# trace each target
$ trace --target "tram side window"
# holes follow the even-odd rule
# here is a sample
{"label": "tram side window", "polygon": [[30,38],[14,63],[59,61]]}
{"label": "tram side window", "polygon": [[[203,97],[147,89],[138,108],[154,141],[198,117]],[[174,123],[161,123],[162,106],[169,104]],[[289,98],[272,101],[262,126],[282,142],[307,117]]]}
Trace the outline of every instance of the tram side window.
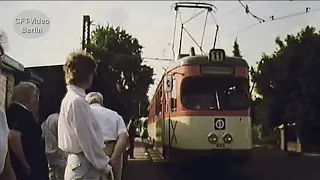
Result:
{"label": "tram side window", "polygon": [[161,101],[162,97],[162,91],[158,91],[156,97],[156,103],[155,101],[156,109],[156,115],[159,115],[162,109],[162,99]]}
{"label": "tram side window", "polygon": [[173,83],[171,97],[171,102],[170,100],[171,107],[171,111],[173,112],[177,111],[177,91],[176,84],[176,80],[177,79],[173,78]]}
{"label": "tram side window", "polygon": [[162,89],[158,92],[160,93],[159,96],[159,103],[160,101],[159,105],[160,103],[159,109],[159,113],[157,114],[161,114],[163,106],[163,102],[162,104],[163,98],[162,87],[159,89]]}

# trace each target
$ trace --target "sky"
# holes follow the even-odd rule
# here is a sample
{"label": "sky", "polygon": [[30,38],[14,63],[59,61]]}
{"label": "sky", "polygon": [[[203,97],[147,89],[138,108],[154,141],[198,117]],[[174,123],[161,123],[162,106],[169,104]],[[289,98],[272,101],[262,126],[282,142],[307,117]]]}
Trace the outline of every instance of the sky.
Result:
{"label": "sky", "polygon": [[[173,41],[175,11],[171,8],[175,1],[73,1],[48,1],[44,2],[38,1],[0,1],[0,30],[4,31],[7,35],[6,53],[26,67],[63,64],[67,55],[72,51],[80,48],[80,42],[82,34],[82,19],[85,14],[90,15],[95,24],[109,24],[122,27],[134,37],[138,39],[140,44],[144,47],[142,57],[173,58],[171,47],[173,43],[177,52],[178,43],[179,27],[176,31],[176,37]],[[225,49],[227,54],[231,55],[233,43],[236,38],[244,58],[252,65],[259,61],[263,53],[270,54],[277,48],[274,41],[277,36],[283,38],[288,34],[295,34],[308,25],[312,26],[320,30],[320,11],[299,15],[281,20],[271,21],[248,28],[251,24],[259,23],[256,19],[247,14],[238,1],[209,1],[219,9],[212,16],[208,16],[206,32],[204,36],[203,48],[206,53],[212,48],[216,24],[220,25],[216,47]],[[320,2],[314,1],[243,1],[244,4],[248,4],[251,12],[257,16],[266,20],[270,20],[270,16],[277,18],[302,12],[309,6],[312,10],[320,8]],[[48,32],[42,36],[34,39],[28,39],[21,36],[14,30],[13,22],[16,15],[26,10],[38,10],[45,14],[50,20],[50,27]],[[188,31],[200,44],[205,20],[205,12],[185,25]],[[169,61],[146,60],[145,63],[154,68],[156,84],[164,72],[163,68],[169,65]],[[184,34],[183,39],[182,52],[188,53],[191,46],[196,47],[196,54],[201,52],[188,36]],[[201,10],[182,10],[181,15],[184,22]],[[153,95],[156,86],[152,85],[148,94]],[[178,28],[181,23],[178,18]]]}

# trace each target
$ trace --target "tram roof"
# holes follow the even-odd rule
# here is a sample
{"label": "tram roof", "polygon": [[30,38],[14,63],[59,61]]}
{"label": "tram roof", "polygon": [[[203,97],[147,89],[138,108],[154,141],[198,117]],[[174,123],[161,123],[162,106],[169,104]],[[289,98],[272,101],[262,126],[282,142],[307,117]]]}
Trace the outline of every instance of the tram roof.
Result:
{"label": "tram roof", "polygon": [[207,64],[216,65],[221,65],[221,64],[229,66],[239,66],[248,67],[248,65],[247,61],[241,58],[236,57],[232,57],[226,56],[224,60],[221,62],[216,62],[210,61],[207,55],[197,55],[193,56],[187,56],[176,60],[169,65],[168,70],[169,71],[176,68],[181,66],[196,65],[209,65]]}

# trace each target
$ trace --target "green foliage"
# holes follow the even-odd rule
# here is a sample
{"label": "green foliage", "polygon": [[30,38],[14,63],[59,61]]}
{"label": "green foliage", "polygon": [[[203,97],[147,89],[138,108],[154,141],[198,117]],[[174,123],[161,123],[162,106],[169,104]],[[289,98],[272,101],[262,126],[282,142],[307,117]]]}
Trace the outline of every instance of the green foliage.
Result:
{"label": "green foliage", "polygon": [[237,57],[238,57],[242,58],[238,43],[237,42],[237,38],[234,42],[233,48],[233,52],[232,50],[234,56]]}
{"label": "green foliage", "polygon": [[[139,102],[140,104],[140,117],[146,115],[149,102],[148,103],[147,93],[150,84],[153,84],[153,69],[146,65],[142,65],[142,47],[136,38],[134,38],[124,30],[119,27],[115,27],[108,25],[106,26],[99,26],[92,32],[91,39],[91,43],[87,47],[87,51],[93,55],[95,59],[99,61],[98,76],[94,78],[94,80],[91,91],[93,90],[97,90],[103,93],[106,106],[117,111],[128,120],[130,117],[137,118],[139,113]],[[118,88],[115,84],[121,85]]]}
{"label": "green foliage", "polygon": [[318,74],[320,71],[320,34],[312,27],[308,26],[296,35],[288,35],[283,41],[279,37],[275,40],[277,47],[273,54],[269,55],[263,54],[261,61],[258,64],[256,70],[251,68],[252,81],[256,84],[256,92],[262,96],[266,104],[270,124],[274,126],[284,123],[291,122],[296,122],[301,129],[300,130],[301,135],[311,141],[318,141],[320,134],[320,113],[319,109],[320,105],[320,82],[317,78]]}
{"label": "green foliage", "polygon": [[263,129],[262,125],[253,125],[252,130],[252,140],[254,144],[260,144],[262,140]]}
{"label": "green foliage", "polygon": [[269,124],[268,123],[268,119],[267,108],[266,101],[264,99],[260,98],[257,98],[252,101],[251,111],[252,115],[251,113],[252,122],[255,124],[259,124],[266,128]]}

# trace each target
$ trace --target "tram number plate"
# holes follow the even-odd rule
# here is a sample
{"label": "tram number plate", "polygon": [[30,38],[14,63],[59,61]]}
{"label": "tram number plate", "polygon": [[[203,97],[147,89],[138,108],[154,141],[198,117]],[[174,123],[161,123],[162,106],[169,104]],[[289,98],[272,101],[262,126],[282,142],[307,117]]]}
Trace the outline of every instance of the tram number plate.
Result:
{"label": "tram number plate", "polygon": [[218,143],[217,142],[216,147],[221,148],[225,147],[225,144],[223,143]]}

